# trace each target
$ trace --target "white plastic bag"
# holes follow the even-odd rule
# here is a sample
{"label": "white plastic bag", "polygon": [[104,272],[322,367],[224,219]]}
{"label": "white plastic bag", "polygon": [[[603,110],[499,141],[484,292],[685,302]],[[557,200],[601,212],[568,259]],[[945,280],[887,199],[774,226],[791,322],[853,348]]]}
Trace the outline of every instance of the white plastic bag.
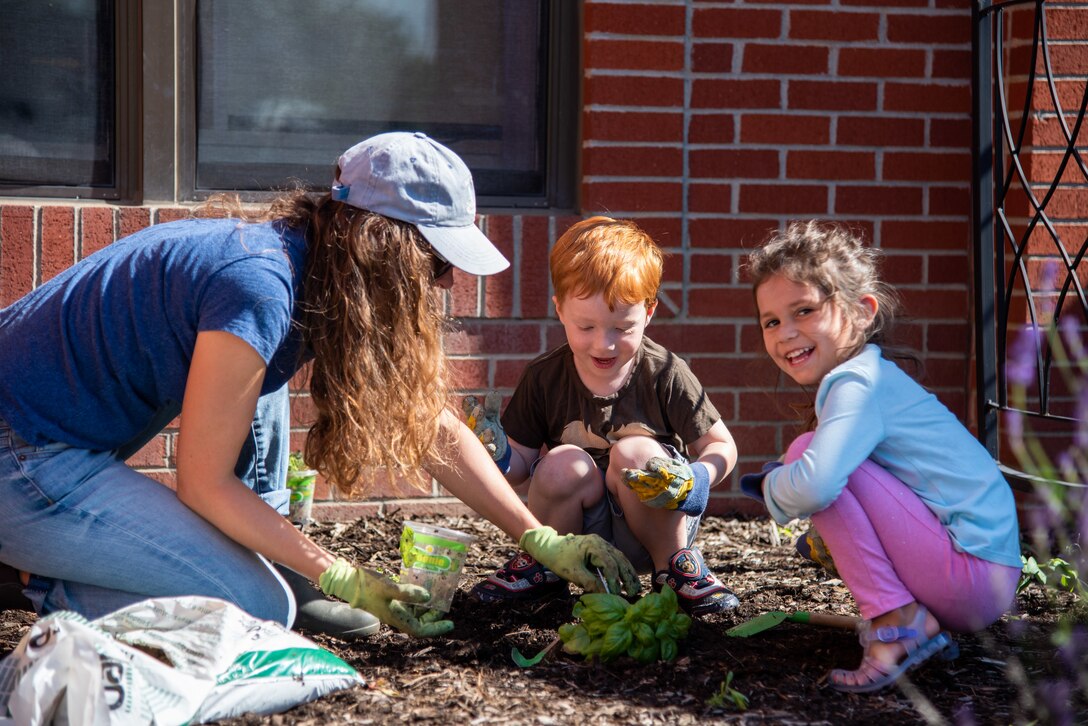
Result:
{"label": "white plastic bag", "polygon": [[0,665],[0,725],[33,726],[40,724],[177,724],[206,722],[247,713],[266,714],[279,712],[337,690],[364,683],[356,671],[338,657],[276,623],[258,620],[225,601],[200,597],[148,599],[91,622],[71,612],[59,613],[41,618]]}

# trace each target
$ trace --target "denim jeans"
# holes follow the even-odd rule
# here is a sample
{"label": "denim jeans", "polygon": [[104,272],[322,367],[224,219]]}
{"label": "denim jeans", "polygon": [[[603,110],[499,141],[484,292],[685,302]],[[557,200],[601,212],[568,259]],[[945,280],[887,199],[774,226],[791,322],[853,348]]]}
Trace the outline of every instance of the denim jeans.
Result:
{"label": "denim jeans", "polygon": [[[123,463],[173,418],[173,411],[164,411],[161,421],[148,427],[137,439],[114,451],[88,451],[57,442],[38,447],[26,443],[0,417],[0,562],[33,574],[27,593],[41,614],[70,609],[92,619],[149,597],[200,595],[225,599],[257,617],[291,625],[296,605],[288,587],[264,558],[234,542],[178,500],[176,493]],[[287,387],[262,397],[235,473],[278,512],[286,514],[290,496],[285,487],[289,438],[289,402]]]}

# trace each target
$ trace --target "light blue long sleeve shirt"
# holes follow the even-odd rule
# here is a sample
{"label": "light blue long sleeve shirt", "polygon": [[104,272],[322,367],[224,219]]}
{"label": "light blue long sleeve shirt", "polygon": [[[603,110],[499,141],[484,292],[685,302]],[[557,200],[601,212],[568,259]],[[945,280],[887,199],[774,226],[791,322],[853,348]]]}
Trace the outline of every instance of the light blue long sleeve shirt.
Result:
{"label": "light blue long sleeve shirt", "polygon": [[841,493],[849,475],[868,458],[908,485],[928,506],[948,530],[956,547],[980,558],[1008,566],[1020,567],[1018,520],[1012,492],[988,452],[935,396],[925,390],[892,362],[882,357],[879,347],[867,344],[861,353],[829,371],[818,387],[814,406],[818,422],[814,436],[800,459],[769,472],[764,483],[765,501],[772,516],[781,524],[826,509]]}

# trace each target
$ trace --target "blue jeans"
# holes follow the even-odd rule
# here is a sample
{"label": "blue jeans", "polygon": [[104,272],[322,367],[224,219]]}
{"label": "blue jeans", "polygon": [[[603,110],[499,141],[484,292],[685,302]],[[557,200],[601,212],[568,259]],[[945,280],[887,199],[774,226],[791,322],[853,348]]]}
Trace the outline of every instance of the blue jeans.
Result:
{"label": "blue jeans", "polygon": [[[0,562],[34,574],[27,593],[41,614],[70,609],[92,619],[146,598],[191,595],[221,598],[260,618],[291,625],[296,607],[289,589],[264,559],[230,539],[179,501],[175,492],[127,466],[123,461],[146,443],[173,418],[173,412],[164,412],[162,421],[148,427],[138,439],[112,452],[89,451],[58,443],[38,447],[28,444],[0,418]],[[278,511],[286,515],[290,496],[285,487],[289,438],[289,402],[287,387],[262,397],[236,469],[241,479]]]}

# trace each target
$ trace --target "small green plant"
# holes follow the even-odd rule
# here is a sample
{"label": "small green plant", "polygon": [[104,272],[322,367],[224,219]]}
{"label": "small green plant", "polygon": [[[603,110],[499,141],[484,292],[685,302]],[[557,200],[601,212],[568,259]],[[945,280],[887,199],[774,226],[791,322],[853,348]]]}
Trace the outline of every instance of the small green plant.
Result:
{"label": "small green plant", "polygon": [[1017,587],[1018,594],[1032,584],[1037,584],[1041,587],[1057,589],[1074,594],[1079,599],[1084,598],[1088,591],[1079,577],[1074,565],[1059,557],[1053,557],[1043,562],[1037,561],[1035,557],[1022,555],[1022,568],[1021,577]]}
{"label": "small green plant", "polygon": [[732,708],[741,711],[746,710],[749,704],[749,698],[745,695],[731,686],[731,683],[734,677],[734,673],[729,671],[725,679],[720,685],[718,692],[711,696],[706,702],[708,707],[713,709],[722,708]]}
{"label": "small green plant", "polygon": [[288,466],[288,471],[293,472],[304,471],[309,469],[304,460],[302,453],[297,451],[289,453]]}
{"label": "small green plant", "polygon": [[573,608],[573,616],[582,621],[561,625],[558,631],[566,652],[605,662],[626,654],[641,663],[650,663],[660,659],[667,662],[675,660],[678,654],[678,641],[686,637],[691,623],[691,618],[679,610],[675,591],[665,586],[660,592],[648,594],[632,604],[620,596],[604,593],[589,593],[582,595]]}

